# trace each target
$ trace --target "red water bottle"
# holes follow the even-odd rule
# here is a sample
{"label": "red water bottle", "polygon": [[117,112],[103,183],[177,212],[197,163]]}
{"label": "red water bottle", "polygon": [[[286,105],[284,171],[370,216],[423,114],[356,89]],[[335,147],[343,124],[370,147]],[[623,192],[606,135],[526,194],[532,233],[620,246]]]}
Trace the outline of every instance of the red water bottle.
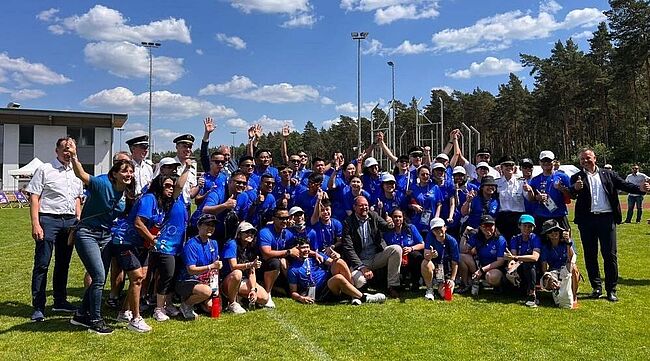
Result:
{"label": "red water bottle", "polygon": [[402,259],[402,263],[400,264],[404,267],[408,265],[408,256],[407,254],[403,254]]}
{"label": "red water bottle", "polygon": [[451,301],[453,297],[453,294],[452,289],[449,283],[447,282],[446,281],[444,288],[444,299],[447,301]]}
{"label": "red water bottle", "polygon": [[211,314],[211,318],[219,318],[220,316],[222,307],[221,306],[221,300],[220,296],[216,295],[218,296],[213,297],[212,300]]}

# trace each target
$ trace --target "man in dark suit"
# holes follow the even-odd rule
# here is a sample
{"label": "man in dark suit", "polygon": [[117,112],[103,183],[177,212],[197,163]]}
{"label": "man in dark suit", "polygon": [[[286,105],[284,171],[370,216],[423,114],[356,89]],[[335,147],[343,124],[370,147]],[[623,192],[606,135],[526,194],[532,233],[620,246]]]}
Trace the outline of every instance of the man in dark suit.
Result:
{"label": "man in dark suit", "polygon": [[590,297],[599,298],[602,294],[602,284],[600,276],[598,261],[598,243],[599,241],[603,259],[605,275],[605,287],[607,294],[607,299],[612,302],[618,301],[616,290],[618,277],[616,225],[621,223],[622,217],[617,191],[621,190],[629,193],[642,194],[650,189],[650,185],[646,182],[641,187],[625,181],[616,173],[607,169],[601,169],[596,166],[596,157],[593,150],[585,149],[579,155],[580,163],[583,169],[571,177],[571,187],[570,191],[572,198],[576,199],[574,221],[578,226],[584,250],[585,265],[593,291]]}
{"label": "man in dark suit", "polygon": [[398,245],[387,246],[382,237],[382,233],[393,229],[394,225],[391,218],[382,219],[377,213],[369,210],[368,200],[364,196],[359,196],[355,199],[354,208],[354,213],[347,218],[343,225],[343,243],[341,247],[341,254],[353,272],[353,280],[356,287],[362,287],[368,280],[373,278],[373,271],[383,267],[387,267],[387,282],[389,296],[395,298],[399,297],[400,278],[399,278],[402,254],[402,248]]}

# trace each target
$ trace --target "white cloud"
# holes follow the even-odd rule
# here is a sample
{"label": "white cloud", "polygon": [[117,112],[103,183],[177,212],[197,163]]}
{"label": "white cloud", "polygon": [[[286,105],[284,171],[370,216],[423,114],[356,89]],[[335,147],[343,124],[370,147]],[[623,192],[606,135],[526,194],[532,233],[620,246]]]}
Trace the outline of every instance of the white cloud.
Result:
{"label": "white cloud", "polygon": [[[72,81],[64,75],[56,73],[43,64],[41,63],[31,63],[23,58],[10,58],[7,53],[0,53],[0,73],[5,74],[10,74],[13,79],[23,84],[35,83],[45,85],[64,84]],[[1,78],[5,76],[0,76]]]}
{"label": "white cloud", "polygon": [[338,117],[330,120],[326,120],[322,122],[322,127],[326,129],[328,129],[337,124],[341,121],[340,117]]}
{"label": "white cloud", "polygon": [[231,80],[225,83],[217,84],[209,84],[203,88],[199,91],[199,95],[229,94],[239,93],[247,90],[258,86],[254,83],[246,76],[234,75]]}
{"label": "white cloud", "polygon": [[341,0],[340,7],[347,11],[353,11],[370,12],[374,11],[374,20],[377,25],[385,25],[400,20],[413,20],[429,18],[434,18],[439,15],[438,8],[439,0]]}
{"label": "white cloud", "polygon": [[571,37],[573,39],[591,39],[593,36],[593,32],[591,31],[582,31],[584,32],[576,33],[572,34]]}
{"label": "white cloud", "polygon": [[197,55],[203,55],[204,53],[202,49],[196,49],[195,51]]}
{"label": "white cloud", "polygon": [[450,96],[453,94],[454,90],[454,89],[448,86],[436,86],[438,87],[433,87],[432,90],[441,90],[448,94]]}
{"label": "white cloud", "polygon": [[312,14],[304,13],[296,16],[293,16],[282,24],[281,27],[288,28],[295,28],[302,27],[311,28],[317,21],[316,17]]}
{"label": "white cloud", "polygon": [[404,40],[399,46],[391,50],[389,54],[410,55],[419,54],[431,51],[433,50],[425,43],[413,44],[408,40]]}
{"label": "white cloud", "polygon": [[[216,105],[210,102],[179,94],[174,93],[165,90],[152,92],[152,106],[154,116],[159,118],[180,119],[185,119],[193,117],[211,116],[217,118],[235,117],[237,114],[235,110],[221,105]],[[131,90],[123,87],[118,87],[111,89],[105,89],[89,96],[82,101],[83,105],[93,108],[106,109],[112,112],[126,112],[134,114],[147,114],[149,103],[149,93],[134,94]]]}
{"label": "white cloud", "polygon": [[38,89],[21,89],[11,93],[12,99],[17,100],[26,100],[39,98],[44,96],[47,94],[43,91]]}
{"label": "white cloud", "polygon": [[[85,60],[98,68],[107,70],[112,74],[122,78],[145,78],[149,76],[149,56],[146,48],[125,41],[123,42],[110,42],[88,43],[84,49]],[[154,80],[162,84],[168,84],[177,80],[183,76],[185,72],[182,58],[173,58],[161,56],[153,56],[153,72]]]}
{"label": "white cloud", "polygon": [[[379,100],[367,102],[362,103],[361,108],[362,117],[371,112],[378,103],[380,108],[386,105],[386,101],[382,98],[377,99]],[[340,104],[335,107],[335,110],[340,113],[350,115],[356,115],[357,111],[357,107],[355,103],[349,102],[345,102],[347,103]]]}
{"label": "white cloud", "polygon": [[346,103],[340,104],[335,107],[336,111],[339,112],[343,113],[348,114],[356,113],[357,109],[356,104],[355,106],[352,102],[348,102]]}
{"label": "white cloud", "polygon": [[[153,145],[154,151],[157,152],[173,149],[173,139],[182,134],[181,133],[165,128],[156,128],[152,129]],[[124,141],[138,136],[147,134],[148,133],[146,124],[137,122],[131,123],[132,122],[127,122],[124,127],[125,130],[121,136]]]}
{"label": "white cloud", "polygon": [[58,20],[56,27],[49,27],[50,31],[58,35],[64,32],[73,32],[85,39],[96,41],[128,41],[136,43],[143,41],[153,41],[172,40],[184,43],[192,43],[189,28],[185,25],[185,20],[172,18],[150,22],[149,24],[132,26],[127,24],[128,20],[119,11],[100,5],[96,5],[86,13],[80,16],[76,15]]}
{"label": "white cloud", "polygon": [[281,83],[269,85],[258,86],[245,76],[234,75],[229,82],[218,84],[210,84],[200,90],[198,95],[226,94],[234,98],[252,100],[258,102],[281,103],[291,103],[318,100],[320,96],[319,92],[314,87],[307,85],[294,85],[287,83]]}
{"label": "white cloud", "polygon": [[285,126],[289,126],[290,128],[294,128],[293,120],[282,120],[271,118],[266,115],[264,115],[258,119],[256,123],[262,126],[264,132],[274,132],[279,131]]}
{"label": "white cloud", "polygon": [[42,21],[48,22],[54,19],[59,11],[59,9],[54,8],[50,8],[50,9],[42,11],[38,14],[37,14],[36,18]]}
{"label": "white cloud", "polygon": [[379,40],[375,39],[371,39],[369,45],[365,45],[369,43],[364,42],[364,46],[362,48],[362,54],[367,55],[384,55],[385,53],[385,49],[384,51],[383,45]]}
{"label": "white cloud", "polygon": [[232,36],[230,37],[223,33],[219,33],[215,36],[218,41],[238,50],[240,50],[245,49],[247,45],[245,41],[241,38],[237,36]]}
{"label": "white cloud", "polygon": [[545,0],[547,1],[542,1],[540,2],[539,11],[552,14],[556,13],[563,8],[560,4],[553,0]]}
{"label": "white cloud", "polygon": [[331,98],[323,96],[320,99],[321,104],[325,105],[329,105],[334,104],[334,102]]}
{"label": "white cloud", "polygon": [[50,25],[48,26],[48,30],[54,34],[59,35],[65,34],[66,31],[64,27],[60,25],[54,24],[55,25]]}
{"label": "white cloud", "polygon": [[454,72],[450,72],[446,73],[446,76],[458,79],[466,79],[478,76],[481,77],[504,74],[521,71],[523,68],[520,63],[508,58],[500,59],[493,57],[486,57],[484,61],[480,63],[473,62],[468,69],[459,70]]}
{"label": "white cloud", "polygon": [[432,41],[435,45],[435,49],[448,52],[465,51],[470,52],[507,49],[514,40],[522,40],[544,38],[550,36],[552,32],[562,29],[568,29],[578,27],[587,27],[592,26],[605,19],[605,17],[600,10],[593,8],[571,10],[562,21],[558,22],[551,13],[542,11],[536,17],[518,10],[496,15],[478,20],[473,26],[457,29],[445,29],[432,36]]}
{"label": "white cloud", "polygon": [[243,129],[247,129],[251,126],[244,119],[240,118],[231,118],[226,120],[226,123],[230,126],[234,128]]}

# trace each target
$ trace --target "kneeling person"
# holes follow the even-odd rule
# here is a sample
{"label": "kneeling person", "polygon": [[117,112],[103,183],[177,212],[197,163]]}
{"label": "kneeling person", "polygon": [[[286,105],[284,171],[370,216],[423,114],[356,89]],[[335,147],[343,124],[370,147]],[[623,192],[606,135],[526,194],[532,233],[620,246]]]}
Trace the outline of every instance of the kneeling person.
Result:
{"label": "kneeling person", "polygon": [[332,259],[323,254],[319,254],[324,258],[320,264],[315,257],[310,257],[311,251],[308,240],[300,237],[297,241],[297,247],[299,251],[299,257],[291,262],[288,272],[288,280],[292,299],[302,303],[311,304],[317,302],[337,300],[342,294],[349,296],[353,299],[352,304],[356,305],[364,302],[371,303],[381,303],[385,301],[386,297],[380,293],[374,294],[362,293],[342,275],[338,273],[332,274],[325,268],[332,263]]}
{"label": "kneeling person", "polygon": [[434,300],[434,294],[433,290],[434,280],[434,269],[436,277],[435,282],[438,286],[438,292],[442,298],[444,295],[445,287],[449,287],[453,294],[460,258],[459,245],[455,238],[447,234],[447,230],[444,219],[438,218],[433,218],[430,223],[431,232],[427,234],[425,244],[424,259],[421,264],[421,272],[427,288],[425,295],[426,300]]}

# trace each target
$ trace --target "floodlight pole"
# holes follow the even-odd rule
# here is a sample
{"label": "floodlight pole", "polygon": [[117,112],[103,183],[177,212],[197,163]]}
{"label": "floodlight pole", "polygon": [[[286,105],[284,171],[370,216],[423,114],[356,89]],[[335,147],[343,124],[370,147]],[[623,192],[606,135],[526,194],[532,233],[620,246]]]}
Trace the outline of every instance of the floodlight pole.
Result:
{"label": "floodlight pole", "polygon": [[[149,101],[148,124],[148,134],[149,140],[153,145],[152,138],[152,76],[153,72],[152,61],[152,49],[159,48],[162,44],[155,42],[141,42],[142,46],[148,49],[149,61]],[[154,150],[152,149],[148,154],[150,161]]]}
{"label": "floodlight pole", "polygon": [[369,32],[352,32],[351,35],[353,40],[357,40],[358,45],[357,50],[357,115],[358,137],[358,149],[362,149],[361,132],[361,90],[360,79],[361,69],[360,62],[361,50],[360,52],[361,45],[361,41],[367,38]]}

